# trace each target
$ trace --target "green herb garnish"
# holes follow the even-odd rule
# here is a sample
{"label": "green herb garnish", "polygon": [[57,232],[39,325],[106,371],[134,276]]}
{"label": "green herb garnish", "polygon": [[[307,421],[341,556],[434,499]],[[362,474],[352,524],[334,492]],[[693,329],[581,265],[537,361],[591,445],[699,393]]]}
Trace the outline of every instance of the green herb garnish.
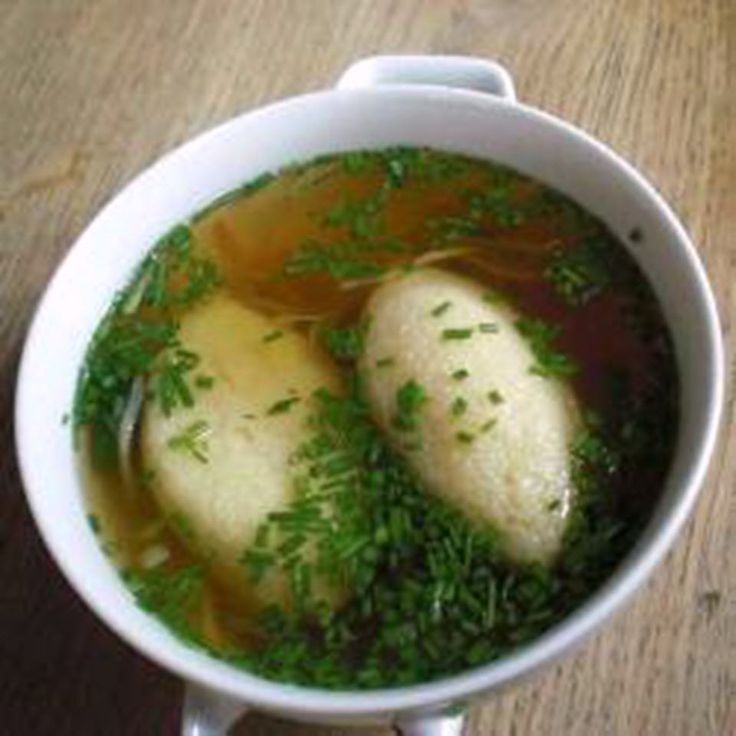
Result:
{"label": "green herb garnish", "polygon": [[545,276],[561,299],[571,306],[582,306],[603,292],[610,285],[617,258],[618,246],[612,244],[605,238],[588,238],[579,245],[557,252],[545,272]]}
{"label": "green herb garnish", "polygon": [[272,342],[281,338],[285,335],[283,331],[284,330],[276,329],[266,334],[262,339],[264,343],[268,343]]}
{"label": "green herb garnish", "polygon": [[497,423],[497,418],[491,418],[482,424],[479,429],[479,433],[486,433],[492,429]]}
{"label": "green herb garnish", "polygon": [[442,331],[441,336],[443,340],[462,340],[470,338],[473,333],[473,328],[447,328]]}
{"label": "green herb garnish", "polygon": [[393,425],[398,429],[404,431],[416,430],[419,411],[428,399],[425,389],[414,380],[412,379],[403,384],[398,390],[396,396],[396,413],[393,419]]}
{"label": "green herb garnish", "polygon": [[295,404],[301,401],[300,397],[296,396],[292,396],[284,399],[279,400],[272,404],[266,412],[266,416],[273,416],[288,413]]}
{"label": "green herb garnish", "polygon": [[197,420],[189,425],[179,433],[168,439],[167,443],[167,447],[172,450],[187,453],[200,462],[204,464],[208,463],[208,455],[209,447],[207,439],[211,431],[209,424],[203,420]]}
{"label": "green herb garnish", "polygon": [[322,330],[320,334],[326,348],[331,355],[336,358],[342,360],[354,360],[358,358],[363,350],[365,335],[367,328],[367,323],[362,323],[355,327],[337,328],[326,328]]}
{"label": "green herb garnish", "polygon": [[502,394],[498,390],[494,389],[489,392],[487,396],[490,402],[495,405],[501,404],[504,400]]}
{"label": "green herb garnish", "polygon": [[202,644],[202,639],[193,624],[194,610],[200,598],[203,585],[203,568],[198,564],[171,571],[157,567],[149,570],[131,569],[124,571],[123,578],[135,597],[139,606],[158,617],[182,639],[195,644]]}
{"label": "green herb garnish", "polygon": [[536,361],[530,368],[530,372],[534,373],[543,377],[569,377],[577,373],[577,367],[571,359],[554,348],[553,344],[561,332],[560,328],[538,319],[528,318],[521,318],[515,321],[516,329],[527,339]]}
{"label": "green herb garnish", "polygon": [[445,313],[452,305],[450,301],[445,301],[433,308],[430,313],[434,317],[438,317]]}
{"label": "green herb garnish", "polygon": [[460,416],[465,413],[468,407],[468,401],[462,397],[456,397],[453,401],[451,405],[451,412],[454,418]]}
{"label": "green herb garnish", "polygon": [[[178,406],[191,406],[194,400],[191,386],[191,374],[199,359],[179,343],[177,314],[209,295],[221,280],[213,263],[195,254],[190,230],[182,224],[162,238],[142,264],[132,281],[119,295],[96,331],[89,346],[75,395],[73,411],[74,432],[89,427],[93,459],[97,465],[112,465],[117,459],[117,438],[119,426],[136,379],[146,380],[149,391],[167,416]],[[137,311],[146,308],[146,319],[140,318]]]}
{"label": "green herb garnish", "polygon": [[205,375],[200,374],[195,377],[194,381],[194,385],[198,388],[203,390],[207,390],[211,389],[214,385],[215,379],[213,376]]}
{"label": "green herb garnish", "polygon": [[470,375],[468,370],[464,369],[459,369],[452,372],[451,376],[454,380],[459,381],[465,380]]}
{"label": "green herb garnish", "polygon": [[473,434],[467,431],[461,430],[454,435],[458,442],[465,444],[471,444],[475,438]]}

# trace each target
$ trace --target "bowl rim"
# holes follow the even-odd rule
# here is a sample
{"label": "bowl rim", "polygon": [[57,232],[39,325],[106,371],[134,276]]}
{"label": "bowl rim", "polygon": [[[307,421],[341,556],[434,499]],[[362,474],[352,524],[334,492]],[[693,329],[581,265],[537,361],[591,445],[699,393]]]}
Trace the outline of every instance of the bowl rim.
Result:
{"label": "bowl rim", "polygon": [[724,367],[723,348],[715,301],[702,264],[685,230],[661,195],[634,167],[593,136],[563,120],[531,106],[473,91],[412,84],[395,85],[354,90],[326,90],[292,97],[240,114],[186,141],[163,156],[123,186],[121,192],[136,186],[140,179],[178,153],[219,134],[245,116],[265,115],[300,102],[318,103],[324,98],[336,96],[383,99],[412,96],[431,97],[440,102],[471,103],[491,111],[495,106],[511,106],[568,135],[606,159],[606,163],[619,169],[665,220],[697,285],[706,317],[703,326],[707,332],[710,388],[706,422],[700,431],[696,461],[688,467],[670,509],[657,521],[658,527],[650,534],[644,533],[607,580],[584,603],[536,639],[499,659],[454,675],[415,685],[371,690],[333,690],[276,682],[234,668],[206,655],[207,663],[196,663],[182,651],[192,652],[190,646],[172,639],[170,646],[158,646],[144,639],[97,598],[93,584],[81,578],[58,549],[52,521],[43,510],[40,491],[34,485],[29,446],[33,441],[25,420],[28,403],[37,399],[25,378],[31,361],[37,360],[39,324],[48,319],[48,297],[79,241],[117,198],[119,191],[104,205],[77,238],[57,268],[37,306],[24,345],[16,383],[15,434],[20,473],[24,490],[36,525],[49,552],[73,589],[109,628],[141,654],[182,677],[267,711],[314,716],[368,716],[381,713],[442,707],[520,678],[582,642],[637,590],[666,553],[690,513],[706,473],[715,444],[723,402]]}

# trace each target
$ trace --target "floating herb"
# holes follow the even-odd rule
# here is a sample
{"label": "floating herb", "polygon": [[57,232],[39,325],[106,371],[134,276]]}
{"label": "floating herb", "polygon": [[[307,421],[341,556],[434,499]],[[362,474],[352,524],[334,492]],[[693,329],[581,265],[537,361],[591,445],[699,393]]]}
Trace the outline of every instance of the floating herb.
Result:
{"label": "floating herb", "polygon": [[320,334],[326,348],[332,356],[338,359],[352,361],[358,358],[362,353],[367,326],[367,322],[363,322],[354,327],[338,328],[326,328],[322,330]]}
{"label": "floating herb", "polygon": [[283,337],[285,333],[281,329],[276,329],[266,334],[262,339],[264,343],[269,343],[275,341]]}
{"label": "floating herb", "polygon": [[490,391],[487,395],[488,399],[492,404],[497,405],[503,403],[504,399],[502,395],[498,390],[495,389]]}
{"label": "floating herb", "polygon": [[616,260],[617,247],[604,238],[588,238],[578,245],[555,253],[551,263],[545,271],[545,277],[552,285],[557,295],[570,306],[582,306],[606,290],[611,282],[614,267],[612,261]]}
{"label": "floating herb", "polygon": [[445,301],[433,308],[430,313],[432,317],[438,317],[445,313],[452,305],[450,301]]}
{"label": "floating herb", "polygon": [[207,439],[211,431],[210,425],[204,420],[197,420],[186,427],[179,433],[168,439],[167,443],[167,447],[172,450],[189,454],[200,463],[207,464],[209,460],[208,457],[209,447]]}
{"label": "floating herb", "polygon": [[215,380],[214,376],[204,375],[200,374],[195,377],[194,381],[194,385],[198,388],[204,390],[209,390],[214,386]]}
{"label": "floating herb", "polygon": [[516,328],[528,342],[536,360],[535,364],[530,367],[530,371],[543,377],[568,377],[574,375],[577,371],[577,367],[570,358],[555,349],[553,344],[561,332],[560,328],[538,319],[528,318],[520,318],[515,323]]}
{"label": "floating herb", "polygon": [[417,425],[419,411],[428,399],[425,389],[414,380],[412,379],[403,384],[398,390],[396,396],[396,413],[393,419],[393,425],[398,429],[402,431],[408,431],[416,429]]}
{"label": "floating herb", "polygon": [[491,418],[483,423],[479,428],[479,432],[483,434],[491,430],[497,423],[497,418]]}
{"label": "floating herb", "polygon": [[454,418],[460,416],[465,413],[468,407],[468,401],[462,397],[456,397],[453,401],[451,405],[451,412]]}
{"label": "floating herb", "polygon": [[[154,397],[167,415],[178,406],[191,406],[194,400],[190,384],[192,371],[198,363],[198,358],[179,343],[177,315],[211,293],[221,280],[213,263],[195,254],[191,232],[188,227],[181,225],[162,238],[144,261],[132,281],[119,295],[96,331],[89,346],[75,395],[73,411],[73,426],[75,433],[82,427],[89,427],[94,462],[99,465],[110,465],[117,461],[117,431],[135,379],[146,379]],[[137,317],[140,308],[147,309],[146,320]]]}
{"label": "floating herb", "polygon": [[300,397],[296,396],[292,396],[284,399],[279,400],[270,406],[266,412],[266,416],[274,416],[284,414],[289,412],[295,404],[301,401]]}
{"label": "floating herb", "polygon": [[462,340],[470,338],[473,333],[473,328],[447,328],[442,331],[441,336],[442,340]]}
{"label": "floating herb", "polygon": [[203,642],[192,622],[196,606],[201,596],[204,570],[200,565],[192,565],[171,571],[160,567],[155,567],[149,570],[129,569],[123,572],[123,578],[135,597],[139,606],[160,618],[165,623],[183,640],[198,644]]}

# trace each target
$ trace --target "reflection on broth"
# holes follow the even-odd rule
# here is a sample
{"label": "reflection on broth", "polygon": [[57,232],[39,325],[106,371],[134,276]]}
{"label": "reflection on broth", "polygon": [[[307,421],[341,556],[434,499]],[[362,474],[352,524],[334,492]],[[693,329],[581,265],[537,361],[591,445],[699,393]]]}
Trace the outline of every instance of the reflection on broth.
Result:
{"label": "reflection on broth", "polygon": [[600,222],[558,193],[502,166],[435,151],[401,148],[328,156],[263,177],[224,197],[160,240],[100,325],[83,366],[73,414],[93,527],[140,603],[186,641],[269,678],[332,688],[372,688],[426,681],[493,660],[539,635],[571,611],[605,580],[645,525],[668,469],[677,423],[677,379],[670,340],[653,293],[631,258]]}

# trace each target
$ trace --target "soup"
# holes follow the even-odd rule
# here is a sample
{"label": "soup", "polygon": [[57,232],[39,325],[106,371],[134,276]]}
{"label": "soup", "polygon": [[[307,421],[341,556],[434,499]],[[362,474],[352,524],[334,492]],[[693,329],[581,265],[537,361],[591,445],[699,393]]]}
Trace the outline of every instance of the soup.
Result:
{"label": "soup", "polygon": [[556,191],[500,165],[433,150],[398,148],[325,156],[258,179],[220,198],[160,239],[112,305],[91,342],[79,380],[72,420],[93,528],[139,603],[189,644],[270,679],[338,689],[387,687],[427,681],[491,661],[539,636],[584,601],[610,575],[645,526],[668,471],[677,427],[677,376],[671,341],[653,292],[631,257],[601,222]]}

